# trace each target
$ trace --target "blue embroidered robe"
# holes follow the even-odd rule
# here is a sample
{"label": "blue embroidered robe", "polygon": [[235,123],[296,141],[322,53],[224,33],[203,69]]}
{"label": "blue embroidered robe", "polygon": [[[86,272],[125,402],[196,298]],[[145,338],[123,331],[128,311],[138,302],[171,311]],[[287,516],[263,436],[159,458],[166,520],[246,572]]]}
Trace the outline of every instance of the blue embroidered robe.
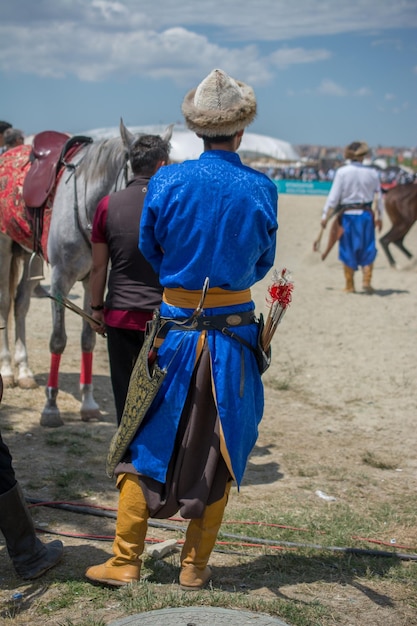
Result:
{"label": "blue embroidered robe", "polygon": [[[209,276],[210,286],[232,291],[246,290],[263,278],[273,265],[275,256],[277,221],[277,188],[265,175],[244,165],[236,153],[218,150],[205,152],[196,160],[162,167],[150,180],[141,221],[139,247],[156,272],[164,289],[181,287],[187,290],[201,290],[205,279]],[[238,342],[217,331],[208,331],[215,399],[234,477],[240,485],[249,455],[256,441],[264,405],[263,386],[253,353]],[[170,331],[158,352],[158,364],[169,371],[160,390],[130,447],[132,462],[137,471],[164,483],[179,422],[194,367],[199,331]],[[252,310],[255,304],[251,301],[243,304],[204,309],[204,315],[228,314]],[[161,315],[169,317],[188,317],[193,311],[161,303]],[[252,344],[256,345],[257,325],[236,327],[236,332]],[[243,349],[244,376],[243,395],[241,389],[241,359]]]}

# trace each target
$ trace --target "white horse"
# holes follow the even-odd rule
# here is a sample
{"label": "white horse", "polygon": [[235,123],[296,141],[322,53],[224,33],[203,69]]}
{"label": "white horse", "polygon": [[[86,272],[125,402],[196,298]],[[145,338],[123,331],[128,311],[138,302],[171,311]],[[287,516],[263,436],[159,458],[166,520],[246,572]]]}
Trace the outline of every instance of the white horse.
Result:
{"label": "white horse", "polygon": [[[77,280],[82,282],[84,293],[83,310],[90,311],[89,275],[91,264],[91,249],[90,236],[93,218],[99,200],[110,192],[124,187],[126,183],[127,168],[130,152],[139,137],[130,133],[121,120],[120,127],[120,137],[84,144],[69,162],[64,164],[65,170],[58,182],[52,200],[49,234],[47,238],[47,257],[51,270],[50,290],[52,311],[52,331],[49,344],[50,356],[50,366],[46,392],[46,401],[40,420],[41,425],[51,427],[63,425],[57,403],[60,359],[66,347],[67,337],[65,329],[65,309],[59,302],[66,298]],[[14,364],[18,370],[17,383],[20,387],[29,388],[37,386],[29,366],[26,342],[25,321],[34,287],[39,284],[39,275],[32,281],[29,274],[37,273],[37,267],[30,266],[31,252],[21,247],[5,229],[4,222],[0,234],[0,330],[2,344],[0,354],[0,370],[5,386],[14,386],[15,380],[8,335],[8,320],[13,303],[15,328]],[[93,395],[92,374],[92,360],[96,337],[88,322],[83,320],[81,339],[82,353],[80,379],[81,401],[80,415],[82,420],[98,419],[101,414]],[[10,170],[5,170],[0,157],[0,187],[6,184]],[[173,124],[166,129],[162,137],[167,142],[171,139]],[[0,194],[0,218],[4,208]],[[20,267],[20,280],[17,279],[16,267]],[[19,200],[24,204],[20,188]]]}

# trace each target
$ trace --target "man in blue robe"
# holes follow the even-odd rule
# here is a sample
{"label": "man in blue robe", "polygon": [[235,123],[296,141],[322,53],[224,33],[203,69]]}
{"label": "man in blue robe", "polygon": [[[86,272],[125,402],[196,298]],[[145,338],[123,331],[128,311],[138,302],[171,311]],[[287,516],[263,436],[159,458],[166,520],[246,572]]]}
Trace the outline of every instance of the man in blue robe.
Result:
{"label": "man in blue robe", "polygon": [[[182,109],[188,127],[203,139],[204,151],[199,159],[164,167],[151,178],[141,219],[139,247],[157,274],[164,291],[160,312],[162,317],[177,320],[158,347],[158,365],[168,371],[163,384],[131,443],[128,455],[116,469],[120,494],[113,557],[104,564],[88,569],[86,575],[91,580],[116,585],[126,584],[139,578],[148,517],[168,518],[179,511],[189,522],[181,555],[180,585],[184,589],[200,589],[210,578],[209,557],[214,547],[233,479],[240,486],[249,455],[256,441],[264,405],[263,386],[255,352],[259,329],[250,290],[274,265],[277,225],[277,188],[267,176],[244,165],[237,154],[245,127],[252,122],[256,114],[256,99],[252,88],[216,68],[184,98]],[[209,284],[202,313],[191,330],[184,330],[178,323],[190,317],[198,305],[206,278]]]}
{"label": "man in blue robe", "polygon": [[[363,274],[363,289],[366,294],[373,294],[373,288],[371,284],[373,264],[377,254],[375,239],[375,226],[381,232],[383,207],[379,175],[375,168],[364,165],[363,160],[369,152],[369,148],[366,142],[353,142],[345,148],[344,156],[349,162],[337,170],[328,196],[323,209],[321,224],[324,229],[331,215],[337,212],[334,225],[338,230],[338,234],[332,240],[339,238],[339,258],[343,265],[346,284],[344,292],[351,293],[355,292],[354,279],[354,273],[361,265]],[[375,200],[375,215],[372,209]]]}

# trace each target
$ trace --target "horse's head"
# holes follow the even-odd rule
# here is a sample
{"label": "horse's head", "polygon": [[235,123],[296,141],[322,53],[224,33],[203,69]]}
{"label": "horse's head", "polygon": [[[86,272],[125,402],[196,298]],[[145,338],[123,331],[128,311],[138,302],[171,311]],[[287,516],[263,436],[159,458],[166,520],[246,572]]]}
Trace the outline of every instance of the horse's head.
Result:
{"label": "horse's head", "polygon": [[[141,142],[141,138],[145,137],[145,133],[142,133],[135,135],[128,130],[124,124],[122,117],[120,123],[120,133],[124,147],[125,147],[127,160],[131,161],[131,159],[135,157],[135,153],[142,151],[144,148]],[[172,136],[174,124],[170,124],[165,130],[163,134],[159,135],[165,145],[167,153],[169,153],[169,143]]]}

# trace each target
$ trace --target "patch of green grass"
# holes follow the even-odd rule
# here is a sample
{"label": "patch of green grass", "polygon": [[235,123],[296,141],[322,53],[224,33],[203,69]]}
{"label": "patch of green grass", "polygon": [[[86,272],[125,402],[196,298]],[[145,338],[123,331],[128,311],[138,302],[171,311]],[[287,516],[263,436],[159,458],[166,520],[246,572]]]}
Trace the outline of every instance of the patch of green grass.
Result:
{"label": "patch of green grass", "polygon": [[83,443],[78,441],[73,441],[68,444],[67,448],[67,452],[69,455],[73,455],[81,458],[82,457],[86,457],[91,451],[91,449]]}
{"label": "patch of green grass", "polygon": [[389,470],[396,469],[399,465],[397,461],[392,459],[384,458],[377,456],[374,452],[366,451],[362,456],[362,462],[365,464],[378,469]]}
{"label": "patch of green grass", "polygon": [[44,440],[46,445],[50,447],[60,447],[66,444],[67,439],[66,435],[62,435],[62,434],[58,432],[53,431],[51,432],[46,433]]}
{"label": "patch of green grass", "polygon": [[37,492],[41,490],[45,487],[46,483],[47,482],[41,478],[43,477],[39,476],[34,476],[33,478],[29,480],[26,484],[26,491],[31,492]]}
{"label": "patch of green grass", "polygon": [[88,584],[82,581],[72,580],[66,580],[58,584],[54,584],[54,596],[39,607],[42,614],[49,614],[73,607],[79,603],[80,599],[87,600],[95,608],[103,607],[107,601],[111,598],[112,590]]}
{"label": "patch of green grass", "polygon": [[13,432],[14,430],[14,426],[11,424],[3,423],[1,426],[1,428],[2,432],[6,432],[5,431],[9,432]]}
{"label": "patch of green grass", "polygon": [[58,626],[106,626],[106,622],[102,619],[97,619],[94,617],[87,617],[86,619],[82,619],[81,622],[78,619],[77,622],[73,622],[69,617],[62,622],[58,622]]}
{"label": "patch of green grass", "polygon": [[85,471],[76,469],[58,469],[50,471],[50,479],[54,486],[55,496],[59,499],[64,499],[75,500],[85,497],[86,493],[86,488],[91,478],[88,477]]}
{"label": "patch of green grass", "polygon": [[308,467],[304,465],[299,467],[297,471],[297,475],[301,477],[309,478],[317,476],[319,472],[317,467],[316,466],[312,467]]}
{"label": "patch of green grass", "polygon": [[[87,603],[82,620],[70,618],[57,618],[57,626],[105,626],[106,622],[98,613],[110,603],[114,606],[116,604],[120,613],[125,616],[169,608],[184,608],[192,606],[202,606],[244,610],[283,618],[294,626],[311,626],[320,624],[323,617],[330,617],[330,611],[314,599],[310,604],[303,601],[281,599],[272,594],[270,598],[252,594],[250,584],[242,586],[248,588],[243,591],[235,588],[221,589],[211,585],[206,589],[191,593],[181,591],[177,585],[156,583],[146,580],[147,572],[145,566],[144,579],[139,583],[116,589],[104,589],[80,582],[66,581],[59,585],[59,595],[43,604],[39,603],[37,610],[40,614],[49,615],[77,606],[80,602]],[[273,567],[269,572],[263,568],[259,573],[261,577],[275,573]]]}
{"label": "patch of green grass", "polygon": [[160,586],[145,581],[120,590],[120,596],[122,605],[127,614],[132,614],[173,607],[177,608],[193,606],[202,606],[219,607],[229,609],[238,609],[280,617],[290,620],[293,626],[311,626],[315,624],[320,624],[320,618],[326,615],[330,615],[329,611],[321,604],[315,601],[307,605],[293,600],[289,601],[274,597],[266,598],[259,596],[254,596],[242,591],[217,589],[211,586],[204,590],[191,593],[183,592],[178,588],[172,589],[165,589]]}
{"label": "patch of green grass", "polygon": [[81,474],[78,470],[72,469],[67,470],[61,470],[54,474],[55,478],[55,482],[58,487],[65,489],[72,486],[73,483],[79,483],[79,481]]}
{"label": "patch of green grass", "polygon": [[[319,500],[311,501],[309,509],[299,507],[295,497],[293,504],[286,503],[285,507],[279,508],[273,503],[263,503],[262,510],[247,509],[232,512],[228,509],[221,531],[226,539],[225,535],[243,536],[248,540],[260,538],[277,542],[291,542],[300,546],[312,544],[323,546],[332,546],[373,548],[385,550],[389,548],[358,540],[353,537],[362,537],[374,540],[387,540],[387,534],[394,532],[389,530],[400,526],[399,511],[403,528],[409,528],[412,535],[417,524],[417,513],[414,506],[410,503],[408,510],[402,510],[397,502],[381,502],[367,503],[367,507],[359,510],[340,500],[329,503]],[[256,520],[261,523],[248,525],[243,522],[247,520]],[[228,523],[227,519],[243,523],[238,524]]]}
{"label": "patch of green grass", "polygon": [[279,379],[269,379],[269,380],[265,382],[265,387],[269,387],[271,389],[278,391],[287,391],[291,388],[289,380],[284,378],[284,379],[277,380]]}
{"label": "patch of green grass", "polygon": [[45,437],[45,444],[50,447],[58,447],[63,449],[68,454],[78,456],[84,456],[92,451],[85,443],[85,439],[91,438],[91,434],[87,433],[83,436],[77,430],[65,433],[57,433],[55,432],[47,433]]}

